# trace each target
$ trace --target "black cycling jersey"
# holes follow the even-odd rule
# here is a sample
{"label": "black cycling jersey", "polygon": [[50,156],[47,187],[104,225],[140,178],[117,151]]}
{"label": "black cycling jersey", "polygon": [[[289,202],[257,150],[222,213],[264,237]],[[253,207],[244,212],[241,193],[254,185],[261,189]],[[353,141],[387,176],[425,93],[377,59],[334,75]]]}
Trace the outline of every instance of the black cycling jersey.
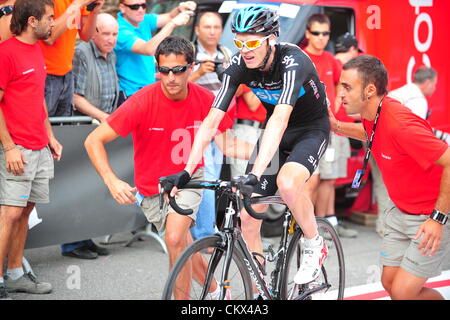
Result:
{"label": "black cycling jersey", "polygon": [[239,85],[246,84],[259,98],[267,110],[267,119],[271,116],[277,104],[287,104],[294,107],[288,123],[288,128],[303,126],[314,120],[322,118],[328,115],[326,94],[324,84],[320,81],[313,63],[309,57],[298,46],[287,43],[282,43],[275,46],[275,56],[269,71],[263,72],[256,69],[248,69],[239,52],[232,57],[230,66],[225,70],[221,88],[212,106],[226,111]]}

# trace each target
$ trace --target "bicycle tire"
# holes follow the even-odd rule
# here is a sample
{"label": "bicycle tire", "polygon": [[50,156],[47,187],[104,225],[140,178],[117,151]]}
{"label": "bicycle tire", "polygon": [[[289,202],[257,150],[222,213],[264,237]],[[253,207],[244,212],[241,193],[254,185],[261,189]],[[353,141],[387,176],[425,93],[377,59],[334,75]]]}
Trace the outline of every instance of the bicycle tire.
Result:
{"label": "bicycle tire", "polygon": [[[331,242],[331,249],[329,246],[329,254],[322,266],[322,270],[317,280],[310,284],[298,286],[293,282],[293,278],[299,267],[301,256],[301,238],[303,234],[301,229],[296,230],[289,243],[286,255],[286,259],[285,268],[283,272],[283,278],[281,292],[281,297],[283,300],[292,299],[314,299],[341,300],[344,298],[345,282],[345,265],[343,249],[337,233],[333,226],[324,218],[320,217],[316,217],[319,232],[323,237],[326,231]],[[307,294],[313,290],[315,284],[317,288],[325,288],[317,291],[315,294]],[[325,289],[326,284],[331,285],[330,288]],[[335,265],[337,261],[338,266]]]}
{"label": "bicycle tire", "polygon": [[[200,281],[195,281],[193,276],[188,290],[184,290],[177,286],[177,280],[180,276],[180,273],[188,263],[192,262],[195,257],[203,256],[208,265],[216,263],[216,267],[212,267],[209,271],[204,268],[197,268],[197,277],[204,277],[206,280],[208,275],[213,274],[216,281],[220,281],[223,264],[225,260],[226,246],[221,245],[222,241],[222,237],[218,235],[213,235],[199,239],[186,248],[177,260],[166,282],[162,297],[163,300],[171,300],[180,298],[184,300],[201,300],[201,294],[205,283],[201,284]],[[231,299],[236,300],[246,300],[253,299],[252,288],[252,282],[244,260],[244,255],[238,247],[233,247],[233,254],[228,277],[230,287]],[[211,295],[207,293],[205,300],[212,299]],[[175,298],[175,292],[179,295]],[[214,256],[216,261],[212,261]]]}

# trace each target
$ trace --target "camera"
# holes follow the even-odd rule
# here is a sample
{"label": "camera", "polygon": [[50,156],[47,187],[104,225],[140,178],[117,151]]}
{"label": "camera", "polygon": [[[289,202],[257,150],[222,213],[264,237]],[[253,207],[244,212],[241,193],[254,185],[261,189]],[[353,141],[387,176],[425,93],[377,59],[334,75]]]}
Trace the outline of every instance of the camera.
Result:
{"label": "camera", "polygon": [[87,11],[93,11],[94,9],[99,3],[95,2],[94,2],[90,3],[90,4],[86,6]]}
{"label": "camera", "polygon": [[[224,70],[225,72],[225,68],[223,66],[224,60],[220,59],[216,59],[216,60],[212,62],[215,64],[214,72],[217,74],[219,80],[222,81]],[[196,64],[200,64],[208,61],[210,60],[198,60],[197,59]]]}

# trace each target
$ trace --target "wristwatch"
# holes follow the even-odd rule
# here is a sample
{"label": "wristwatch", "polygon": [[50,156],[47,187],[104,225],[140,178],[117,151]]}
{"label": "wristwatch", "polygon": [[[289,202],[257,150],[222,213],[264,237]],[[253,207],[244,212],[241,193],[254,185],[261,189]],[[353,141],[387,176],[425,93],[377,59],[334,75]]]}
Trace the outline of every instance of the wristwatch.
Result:
{"label": "wristwatch", "polygon": [[6,6],[2,8],[0,8],[0,19],[3,16],[5,16],[12,13],[13,11],[13,6]]}
{"label": "wristwatch", "polygon": [[442,212],[437,210],[433,210],[432,214],[430,215],[430,219],[431,219],[443,225],[445,225],[448,219],[448,216]]}

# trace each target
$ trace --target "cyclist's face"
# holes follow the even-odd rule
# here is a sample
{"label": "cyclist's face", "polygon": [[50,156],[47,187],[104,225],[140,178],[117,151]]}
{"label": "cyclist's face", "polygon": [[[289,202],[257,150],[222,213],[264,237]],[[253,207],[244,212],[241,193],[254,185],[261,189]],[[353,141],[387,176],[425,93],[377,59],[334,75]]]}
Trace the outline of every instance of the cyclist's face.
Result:
{"label": "cyclist's face", "polygon": [[[256,49],[250,50],[245,46],[240,50],[241,55],[248,69],[253,69],[258,68],[262,63],[264,59],[268,49],[268,40],[263,41],[262,45]],[[237,33],[235,38],[243,42],[250,40],[259,39],[265,38],[261,35],[241,33]]]}
{"label": "cyclist's face", "polygon": [[[186,98],[188,91],[187,82],[188,84],[188,79],[192,71],[193,67],[192,65],[187,68],[185,72],[178,74],[174,74],[171,70],[168,74],[160,73],[162,87],[163,91],[168,98],[172,100],[182,100]],[[184,55],[168,54],[170,55],[159,55],[159,66],[162,67],[173,68],[179,66],[184,66],[188,64]]]}

